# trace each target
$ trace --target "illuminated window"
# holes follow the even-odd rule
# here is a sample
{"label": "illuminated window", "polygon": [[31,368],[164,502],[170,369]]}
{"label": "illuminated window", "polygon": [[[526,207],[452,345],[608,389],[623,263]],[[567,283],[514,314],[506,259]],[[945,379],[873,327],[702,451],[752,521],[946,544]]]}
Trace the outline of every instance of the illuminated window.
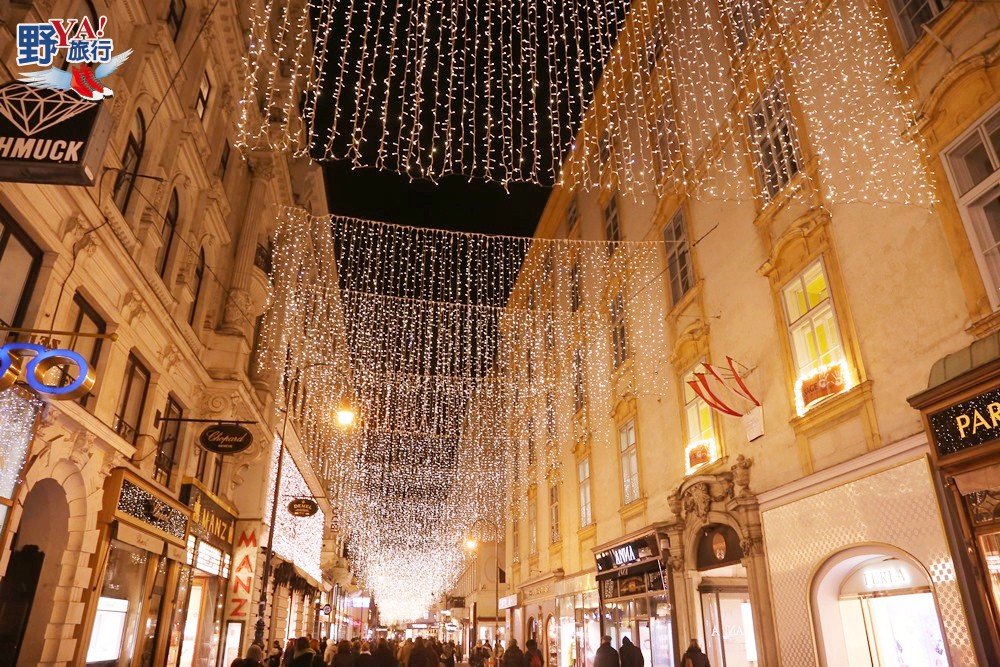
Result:
{"label": "illuminated window", "polygon": [[694,374],[700,367],[700,363],[684,378],[683,387],[685,404],[684,410],[687,438],[687,445],[685,449],[685,465],[688,473],[703,465],[715,460],[718,456],[718,452],[712,411],[707,402],[697,394],[688,382],[697,380]]}
{"label": "illuminated window", "polygon": [[220,489],[221,481],[222,463],[221,456],[210,452],[204,449],[199,447],[196,471],[196,477],[200,481],[213,493],[218,494]]}
{"label": "illuminated window", "polygon": [[892,5],[896,20],[906,48],[912,47],[924,33],[922,26],[929,23],[952,4],[952,0],[893,0]]}
{"label": "illuminated window", "polygon": [[550,543],[557,543],[560,539],[560,520],[559,497],[559,490],[557,482],[549,486]]}
{"label": "illuminated window", "polygon": [[511,542],[513,558],[514,562],[518,562],[520,559],[520,536],[519,517],[514,516],[512,520],[511,535]]}
{"label": "illuminated window", "polygon": [[635,422],[634,418],[629,420],[619,428],[618,433],[621,467],[624,504],[629,504],[639,499],[639,479]]}
{"label": "illuminated window", "polygon": [[750,133],[757,150],[757,172],[765,201],[769,201],[788,184],[799,170],[799,163],[789,110],[783,87],[779,80],[769,87],[754,106],[750,114]]}
{"label": "illuminated window", "polygon": [[611,304],[610,312],[612,329],[612,343],[613,363],[615,369],[619,368],[629,356],[629,349],[627,339],[627,331],[626,326],[624,300],[623,295],[619,292],[615,297]]}
{"label": "illuminated window", "polygon": [[800,377],[842,360],[844,355],[826,275],[822,262],[817,260],[785,286],[782,292],[797,371]]}
{"label": "illuminated window", "polygon": [[529,555],[536,555],[538,551],[537,500],[529,496],[528,505]]}
{"label": "illuminated window", "polygon": [[953,189],[993,308],[1000,307],[1000,112],[995,112],[976,124],[968,136],[959,141],[958,146],[947,152],[946,161]]}
{"label": "illuminated window", "polygon": [[589,526],[593,521],[592,515],[591,484],[590,466],[589,457],[584,457],[577,465],[577,472],[579,492],[580,526],[583,527]]}
{"label": "illuminated window", "polygon": [[663,232],[667,262],[669,284],[672,305],[678,303],[691,288],[694,282],[693,269],[683,213],[680,209],[666,225]]}

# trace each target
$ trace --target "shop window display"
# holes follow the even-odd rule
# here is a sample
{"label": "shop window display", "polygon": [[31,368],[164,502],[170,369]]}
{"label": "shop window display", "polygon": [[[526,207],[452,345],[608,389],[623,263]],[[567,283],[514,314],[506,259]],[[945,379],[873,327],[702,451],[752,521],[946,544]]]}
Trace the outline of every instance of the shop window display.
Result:
{"label": "shop window display", "polygon": [[87,665],[105,667],[130,666],[138,635],[149,555],[146,551],[112,539],[104,579],[96,609],[96,613],[86,658]]}

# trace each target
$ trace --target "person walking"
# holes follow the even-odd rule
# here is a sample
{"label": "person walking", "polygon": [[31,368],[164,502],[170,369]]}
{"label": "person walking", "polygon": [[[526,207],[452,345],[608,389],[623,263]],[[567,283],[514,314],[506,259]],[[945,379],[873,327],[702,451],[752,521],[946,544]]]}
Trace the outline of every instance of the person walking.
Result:
{"label": "person walking", "polygon": [[697,639],[692,638],[687,650],[682,657],[681,663],[681,667],[711,667],[708,657],[702,651]]}
{"label": "person walking", "polygon": [[525,645],[524,663],[525,667],[544,667],[544,658],[537,646],[537,641],[534,639],[529,639]]}
{"label": "person walking", "polygon": [[593,667],[621,667],[621,663],[618,651],[614,649],[611,643],[611,637],[606,635],[602,637],[601,643],[596,652]]}
{"label": "person walking", "polygon": [[331,667],[355,667],[355,657],[352,651],[351,643],[346,640],[342,640],[336,646],[336,652],[333,659],[330,663]]}
{"label": "person walking", "polygon": [[644,657],[641,651],[637,646],[633,644],[629,637],[623,637],[620,652],[619,650],[621,667],[644,667]]}
{"label": "person walking", "polygon": [[516,639],[511,639],[509,646],[503,654],[502,667],[525,667],[525,658],[524,654],[518,646]]}
{"label": "person walking", "polygon": [[311,640],[307,637],[300,637],[295,640],[294,647],[294,655],[290,663],[290,667],[323,667],[322,657],[318,655],[311,645]]}
{"label": "person walking", "polygon": [[426,643],[423,637],[417,637],[409,654],[408,661],[405,667],[425,667],[428,665],[429,653],[426,647]]}
{"label": "person walking", "polygon": [[268,667],[281,667],[283,652],[280,641],[274,640],[272,644],[272,647],[267,659],[267,663]]}
{"label": "person walking", "polygon": [[374,667],[396,667],[395,659],[393,652],[388,643],[385,639],[379,639],[376,645],[375,649],[372,653],[374,663]]}
{"label": "person walking", "polygon": [[400,667],[408,667],[409,661],[409,657],[414,645],[412,638],[408,638],[401,645],[396,656]]}
{"label": "person walking", "polygon": [[355,667],[374,667],[375,661],[370,649],[370,644],[366,641],[361,643],[359,654],[355,658]]}
{"label": "person walking", "polygon": [[442,649],[441,664],[445,667],[456,667],[456,661],[453,647],[449,644],[445,644]]}
{"label": "person walking", "polygon": [[244,658],[237,658],[232,662],[230,667],[264,667],[263,659],[264,657],[263,651],[259,645],[255,644],[251,644],[248,648]]}

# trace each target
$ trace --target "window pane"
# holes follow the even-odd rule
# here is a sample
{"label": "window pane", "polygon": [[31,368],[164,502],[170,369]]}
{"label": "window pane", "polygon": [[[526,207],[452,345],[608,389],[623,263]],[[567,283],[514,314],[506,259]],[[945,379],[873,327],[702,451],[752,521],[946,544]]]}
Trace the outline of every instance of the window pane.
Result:
{"label": "window pane", "polygon": [[970,214],[974,224],[985,264],[992,283],[991,289],[996,290],[1000,285],[1000,188],[994,188],[982,201],[980,205],[971,209]]}
{"label": "window pane", "polygon": [[4,287],[0,292],[0,321],[12,325],[22,300],[27,297],[25,293],[33,268],[34,258],[24,245],[12,235],[7,233],[6,246],[2,243],[4,232],[0,226],[0,282]]}
{"label": "window pane", "polygon": [[962,193],[966,192],[992,174],[995,170],[986,147],[982,142],[980,134],[977,132],[964,144],[956,151],[953,161],[957,178]]}

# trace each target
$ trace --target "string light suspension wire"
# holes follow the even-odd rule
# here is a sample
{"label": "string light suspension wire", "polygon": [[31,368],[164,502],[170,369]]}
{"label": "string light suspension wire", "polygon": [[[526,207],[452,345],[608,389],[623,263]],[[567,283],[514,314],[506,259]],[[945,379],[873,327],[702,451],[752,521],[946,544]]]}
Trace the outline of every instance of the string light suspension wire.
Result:
{"label": "string light suspension wire", "polygon": [[[454,173],[506,184],[520,181],[587,189],[613,185],[637,197],[683,187],[697,198],[769,201],[768,178],[818,190],[827,203],[861,202],[928,205],[933,202],[910,94],[901,76],[882,9],[869,0],[513,0],[311,0],[254,0],[239,129],[243,149],[276,149],[434,180]],[[780,156],[762,148],[771,130],[782,135]],[[808,151],[802,142],[803,128],[809,128]]]}
{"label": "string light suspension wire", "polygon": [[[461,546],[471,524],[480,519],[499,526],[512,498],[523,498],[528,487],[560,476],[560,444],[592,436],[595,442],[611,443],[613,406],[624,397],[663,392],[664,311],[663,242],[609,242],[493,236],[414,228],[335,216],[314,217],[299,209],[283,209],[275,237],[271,300],[262,333],[263,359],[277,381],[277,404],[288,404],[304,450],[325,483],[338,520],[347,534],[357,573],[375,595],[381,611],[401,617],[424,608],[453,582],[465,564]],[[346,401],[355,407],[359,418],[350,430],[337,427],[333,408]],[[585,405],[574,411],[581,390],[587,394]]]}

